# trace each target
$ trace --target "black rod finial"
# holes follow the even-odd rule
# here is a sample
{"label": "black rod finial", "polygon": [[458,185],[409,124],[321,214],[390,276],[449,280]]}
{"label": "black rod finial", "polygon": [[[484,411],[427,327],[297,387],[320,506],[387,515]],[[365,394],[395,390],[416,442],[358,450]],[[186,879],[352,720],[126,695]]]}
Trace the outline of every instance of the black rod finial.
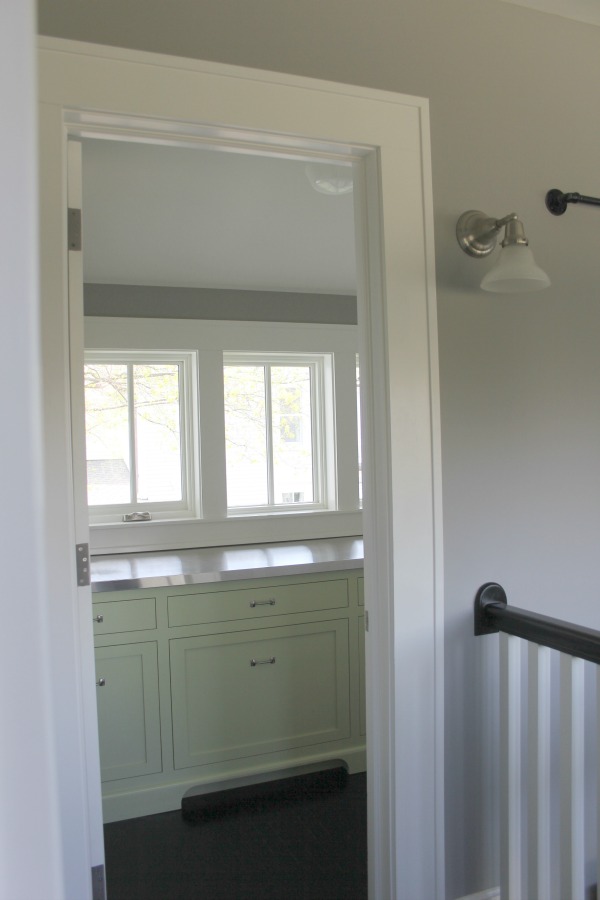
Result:
{"label": "black rod finial", "polygon": [[564,214],[567,208],[568,201],[566,195],[558,189],[551,189],[546,193],[545,202],[546,206],[550,213],[556,216]]}
{"label": "black rod finial", "polygon": [[546,195],[545,201],[547,209],[554,215],[561,215],[566,211],[567,205],[571,203],[576,204],[582,203],[588,205],[600,206],[600,198],[583,195],[578,192],[570,192],[564,193],[557,189],[551,189]]}
{"label": "black rod finial", "polygon": [[498,632],[498,628],[488,624],[486,613],[486,607],[490,604],[496,604],[507,605],[507,596],[502,586],[494,582],[489,582],[482,585],[477,592],[474,604],[474,634],[477,636]]}

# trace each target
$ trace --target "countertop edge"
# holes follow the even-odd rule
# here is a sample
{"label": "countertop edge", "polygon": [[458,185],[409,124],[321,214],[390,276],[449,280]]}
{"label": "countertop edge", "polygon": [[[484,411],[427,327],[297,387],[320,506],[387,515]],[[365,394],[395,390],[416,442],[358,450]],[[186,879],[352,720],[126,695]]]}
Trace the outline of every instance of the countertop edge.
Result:
{"label": "countertop edge", "polygon": [[[363,568],[362,538],[356,538],[306,541],[287,544],[263,544],[250,547],[211,548],[169,554],[164,573],[160,571],[164,553],[154,553],[92,558],[92,592],[96,594],[127,590],[150,589],[284,576],[292,576],[358,569]],[[250,565],[235,557],[250,553],[258,557],[270,555],[285,557],[287,549],[291,551],[289,561],[258,562]],[[303,561],[292,559],[299,551],[319,557]]]}

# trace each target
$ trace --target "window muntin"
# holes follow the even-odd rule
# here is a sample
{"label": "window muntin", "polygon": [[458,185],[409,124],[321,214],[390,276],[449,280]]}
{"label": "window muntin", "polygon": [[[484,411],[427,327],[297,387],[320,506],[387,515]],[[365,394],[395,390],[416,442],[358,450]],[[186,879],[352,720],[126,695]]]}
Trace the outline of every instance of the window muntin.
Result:
{"label": "window muntin", "polygon": [[325,440],[323,386],[325,355],[287,354],[250,354],[243,356],[226,353],[224,357],[224,396],[227,486],[227,504],[230,515],[253,511],[276,511],[325,508]]}
{"label": "window muntin", "polygon": [[194,513],[193,466],[193,418],[191,404],[193,357],[191,353],[98,351],[86,353],[84,369],[86,419],[86,448],[88,479],[88,502],[91,523],[114,522],[133,512],[150,512],[153,518],[184,518]]}

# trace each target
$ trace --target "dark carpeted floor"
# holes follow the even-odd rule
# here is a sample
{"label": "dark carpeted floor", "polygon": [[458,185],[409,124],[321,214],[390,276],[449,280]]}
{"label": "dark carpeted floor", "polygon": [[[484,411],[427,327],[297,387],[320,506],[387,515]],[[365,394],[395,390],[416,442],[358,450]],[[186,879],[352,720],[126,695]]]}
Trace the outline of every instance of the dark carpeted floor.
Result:
{"label": "dark carpeted floor", "polygon": [[241,809],[210,821],[193,824],[184,821],[179,811],[113,823],[105,826],[105,842],[108,900],[367,900],[366,775],[349,776],[345,789],[329,795],[282,803],[260,803],[249,809]]}

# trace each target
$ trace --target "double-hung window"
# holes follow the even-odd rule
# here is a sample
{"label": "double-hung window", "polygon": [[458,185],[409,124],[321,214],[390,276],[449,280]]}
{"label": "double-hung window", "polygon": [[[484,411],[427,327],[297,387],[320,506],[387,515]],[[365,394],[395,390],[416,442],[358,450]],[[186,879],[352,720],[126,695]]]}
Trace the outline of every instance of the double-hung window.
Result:
{"label": "double-hung window", "polygon": [[227,506],[230,515],[323,509],[328,506],[327,481],[327,460],[332,451],[333,431],[330,392],[332,362],[329,354],[224,353],[224,399],[226,454]]}
{"label": "double-hung window", "polygon": [[96,524],[149,519],[179,519],[196,515],[195,432],[195,358],[194,353],[154,351],[90,351],[85,354],[84,379],[88,502],[91,522]]}

